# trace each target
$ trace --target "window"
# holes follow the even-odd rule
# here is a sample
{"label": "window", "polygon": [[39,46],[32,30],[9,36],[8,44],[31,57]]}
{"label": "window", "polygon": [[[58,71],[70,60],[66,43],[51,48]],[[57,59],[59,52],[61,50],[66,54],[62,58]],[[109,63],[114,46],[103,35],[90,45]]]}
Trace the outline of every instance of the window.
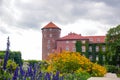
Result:
{"label": "window", "polygon": [[50,40],[48,40],[48,45],[50,42]]}
{"label": "window", "polygon": [[91,54],[89,57],[89,59],[92,61],[93,58]]}
{"label": "window", "polygon": [[52,29],[49,29],[49,31],[52,31]]}
{"label": "window", "polygon": [[82,52],[85,52],[86,50],[85,46],[82,46]]}
{"label": "window", "polygon": [[66,43],[69,43],[69,41],[66,41]]}
{"label": "window", "polygon": [[96,59],[97,62],[99,59],[97,54]]}
{"label": "window", "polygon": [[102,51],[105,52],[105,46],[102,46]]}
{"label": "window", "polygon": [[72,43],[76,43],[76,41],[72,41]]}
{"label": "window", "polygon": [[85,44],[85,40],[82,40],[82,44]]}
{"label": "window", "polygon": [[66,51],[69,51],[69,46],[66,46]]}
{"label": "window", "polygon": [[92,42],[93,40],[93,38],[88,39]]}
{"label": "window", "polygon": [[47,48],[50,49],[50,45],[47,45]]}
{"label": "window", "polygon": [[48,35],[51,37],[52,37],[52,34]]}
{"label": "window", "polygon": [[45,38],[46,36],[44,33],[43,37]]}
{"label": "window", "polygon": [[46,30],[47,29],[43,29],[44,33]]}
{"label": "window", "polygon": [[96,46],[96,52],[99,52],[99,46]]}
{"label": "window", "polygon": [[100,38],[97,38],[97,42],[100,42]]}
{"label": "window", "polygon": [[92,52],[92,46],[89,46],[89,52]]}
{"label": "window", "polygon": [[74,46],[72,50],[74,53],[76,50],[76,48]]}

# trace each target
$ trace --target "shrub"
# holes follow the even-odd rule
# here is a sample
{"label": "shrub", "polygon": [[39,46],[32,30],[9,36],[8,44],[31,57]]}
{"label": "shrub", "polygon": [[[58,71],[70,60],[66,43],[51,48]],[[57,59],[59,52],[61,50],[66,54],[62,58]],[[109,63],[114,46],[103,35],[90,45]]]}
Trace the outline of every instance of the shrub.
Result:
{"label": "shrub", "polygon": [[13,61],[12,60],[8,60],[7,63],[7,70],[9,70],[9,72],[12,72],[10,73],[14,72],[18,65]]}
{"label": "shrub", "polygon": [[117,73],[119,68],[117,66],[111,65],[105,65],[106,68],[108,72],[115,73]]}
{"label": "shrub", "polygon": [[93,75],[91,76],[104,76],[105,72],[106,74],[106,69],[103,67],[97,64],[92,63],[91,61],[84,56],[80,55],[80,53],[76,52],[63,51],[62,53],[58,53],[50,54],[47,60],[48,64],[49,64],[48,69],[48,71],[54,71],[52,72],[56,71],[60,71],[62,73],[77,73],[75,72],[79,73],[84,72],[84,71],[89,73]]}

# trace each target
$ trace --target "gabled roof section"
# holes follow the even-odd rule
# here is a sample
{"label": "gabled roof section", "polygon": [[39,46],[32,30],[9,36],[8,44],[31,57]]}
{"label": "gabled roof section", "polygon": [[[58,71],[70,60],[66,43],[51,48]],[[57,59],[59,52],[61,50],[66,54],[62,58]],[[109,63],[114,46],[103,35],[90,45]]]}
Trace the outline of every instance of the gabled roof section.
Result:
{"label": "gabled roof section", "polygon": [[90,43],[105,43],[105,38],[107,37],[103,36],[82,36],[81,34],[71,33],[73,32],[70,33],[67,35],[58,39],[58,41],[71,40],[89,40]]}
{"label": "gabled roof section", "polygon": [[54,29],[58,29],[62,30],[52,22],[49,23],[41,29],[47,29],[52,28]]}
{"label": "gabled roof section", "polygon": [[105,43],[105,40],[106,36],[86,36],[84,37],[88,38],[90,43]]}
{"label": "gabled roof section", "polygon": [[78,34],[70,32],[69,34],[65,36],[60,38],[59,40],[72,40],[85,39],[89,39],[83,36],[80,35],[82,34]]}

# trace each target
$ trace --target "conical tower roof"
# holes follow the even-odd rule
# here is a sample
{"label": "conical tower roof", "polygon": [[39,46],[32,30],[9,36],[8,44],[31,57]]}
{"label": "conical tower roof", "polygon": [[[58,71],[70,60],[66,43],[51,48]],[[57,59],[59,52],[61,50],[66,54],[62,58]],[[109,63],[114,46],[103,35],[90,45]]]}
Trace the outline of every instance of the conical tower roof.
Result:
{"label": "conical tower roof", "polygon": [[51,28],[58,29],[62,30],[52,22],[49,23],[41,29],[48,29]]}

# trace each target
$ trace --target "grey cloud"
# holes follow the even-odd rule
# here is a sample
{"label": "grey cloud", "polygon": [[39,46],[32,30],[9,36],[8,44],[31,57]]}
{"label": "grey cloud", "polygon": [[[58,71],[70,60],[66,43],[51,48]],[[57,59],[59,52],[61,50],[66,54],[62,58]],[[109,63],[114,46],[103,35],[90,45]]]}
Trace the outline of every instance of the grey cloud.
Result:
{"label": "grey cloud", "polygon": [[[99,21],[102,23],[113,25],[114,24],[118,24],[120,20],[120,15],[119,17],[120,12],[118,6],[120,5],[114,5],[117,4],[120,2],[119,0],[100,0],[102,1],[94,0],[84,0],[86,1],[80,0],[75,0],[77,1],[71,0],[58,0],[54,1],[46,0],[35,0],[37,1],[31,0],[30,2],[26,3],[21,1],[23,0],[14,0],[13,5],[8,3],[9,0],[4,0],[4,3],[2,9],[0,11],[0,17],[2,17],[2,21],[3,20],[7,23],[5,24],[13,25],[17,27],[26,28],[32,28],[37,29],[39,28],[41,23],[43,22],[47,22],[51,21],[61,23],[59,24],[64,24],[71,23],[78,20],[79,19],[88,19],[92,20]],[[103,3],[105,5],[103,6],[97,7],[93,6],[99,3]],[[16,11],[19,11],[20,15],[15,15]],[[19,16],[20,17],[17,21],[15,16]]]}

